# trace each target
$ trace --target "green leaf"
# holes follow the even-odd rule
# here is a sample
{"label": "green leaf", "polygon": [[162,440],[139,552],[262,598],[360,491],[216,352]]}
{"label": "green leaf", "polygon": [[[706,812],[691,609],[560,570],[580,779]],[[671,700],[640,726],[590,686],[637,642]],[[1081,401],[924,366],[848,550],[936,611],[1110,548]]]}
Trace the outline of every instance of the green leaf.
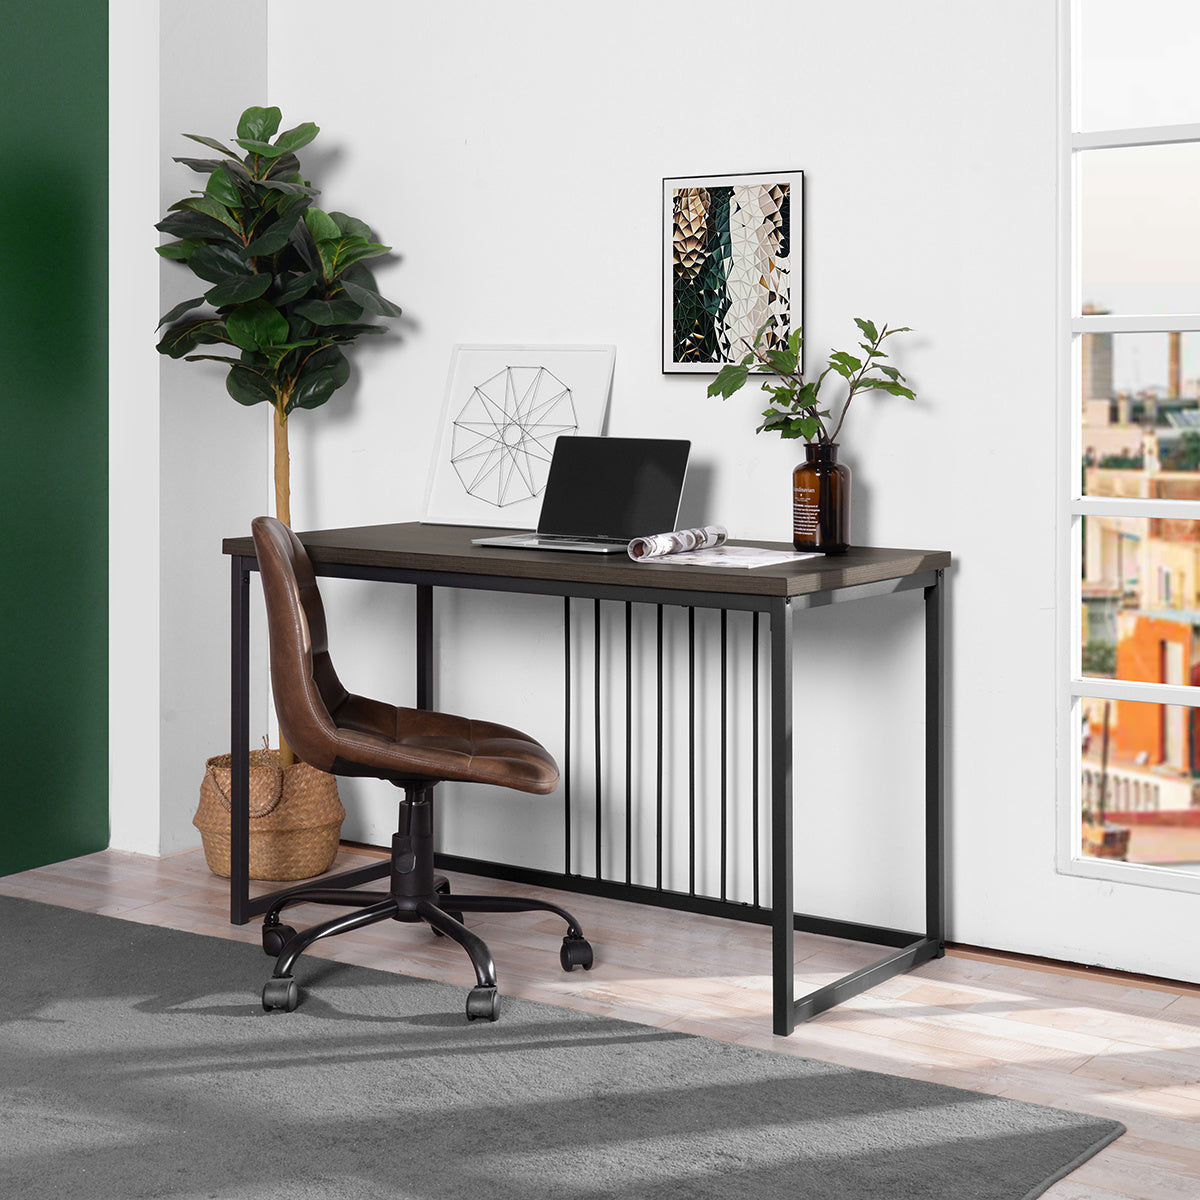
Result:
{"label": "green leaf", "polygon": [[369,227],[365,222],[340,212],[333,212],[328,214],[337,226],[340,233],[353,236],[359,236],[367,240],[371,239],[371,232]]}
{"label": "green leaf", "polygon": [[222,343],[231,340],[226,336],[225,321],[219,317],[207,317],[170,328],[157,345],[158,352],[173,358],[182,358],[200,344]]}
{"label": "green leaf", "polygon": [[204,303],[204,296],[184,301],[177,305],[161,318],[159,323],[158,328],[176,321],[180,316]]}
{"label": "green leaf", "polygon": [[300,167],[299,161],[295,154],[286,153],[273,160],[265,174],[264,179],[287,179],[310,186],[307,182],[301,179],[298,174]]}
{"label": "green leaf", "polygon": [[342,352],[333,346],[314,354],[307,360],[295,387],[288,405],[288,412],[297,407],[308,409],[316,408],[325,403],[335,391],[348,381],[350,373],[349,364]]}
{"label": "green leaf", "polygon": [[273,159],[283,152],[277,150],[268,142],[252,139],[236,138],[236,142],[250,154],[267,159]]}
{"label": "green leaf", "polygon": [[856,324],[865,336],[873,345],[881,339],[875,325],[871,321],[859,318],[853,318]]}
{"label": "green leaf", "polygon": [[197,248],[206,244],[201,239],[191,238],[186,238],[156,247],[156,252],[166,259],[182,261],[188,261]]}
{"label": "green leaf", "polygon": [[313,141],[320,132],[319,127],[311,122],[306,122],[280,134],[275,141],[274,148],[276,152],[273,158],[283,154],[293,154],[299,149]]}
{"label": "green leaf", "polygon": [[380,295],[377,291],[350,280],[343,274],[339,282],[348,297],[367,310],[380,316],[393,318],[402,316],[401,308]]}
{"label": "green leaf", "polygon": [[319,190],[294,181],[270,179],[260,181],[261,186],[281,193],[314,196],[319,194]]}
{"label": "green leaf", "polygon": [[305,273],[281,277],[283,289],[274,299],[274,303],[278,306],[283,306],[301,298],[316,284],[319,278],[319,273],[315,271]]}
{"label": "green leaf", "polygon": [[171,206],[171,210],[189,210],[209,217],[236,232],[241,232],[241,224],[235,214],[223,204],[206,195],[197,197],[192,197],[182,200]]}
{"label": "green leaf", "polygon": [[223,160],[211,159],[201,159],[186,157],[173,157],[172,161],[188,167],[198,173],[206,174],[224,165]]}
{"label": "green leaf", "polygon": [[238,137],[266,141],[273,137],[279,127],[281,120],[281,110],[277,107],[249,107],[241,115],[237,128]]}
{"label": "green leaf", "polygon": [[384,326],[375,324],[355,323],[336,326],[324,327],[320,335],[322,341],[328,343],[338,342],[343,343],[350,342],[362,335],[381,335],[387,332]]}
{"label": "green leaf", "polygon": [[753,345],[754,349],[758,347],[767,329],[773,327],[777,323],[775,317],[771,317],[758,329]]}
{"label": "green leaf", "polygon": [[894,381],[902,381],[906,378],[895,368],[881,364],[875,364],[875,368],[883,373]]}
{"label": "green leaf", "polygon": [[156,229],[162,232],[184,240],[190,239],[207,242],[218,241],[226,244],[241,245],[240,237],[213,219],[198,213],[187,211],[177,211],[171,213],[155,225]]}
{"label": "green leaf", "polygon": [[247,151],[262,158],[275,159],[291,153],[310,142],[317,136],[319,129],[315,124],[307,123],[281,134],[273,145],[260,139],[238,137],[234,140]]}
{"label": "green leaf", "polygon": [[276,254],[290,242],[292,234],[300,218],[300,211],[289,210],[270,224],[249,242],[246,248],[246,254],[251,257],[263,256]]}
{"label": "green leaf", "polygon": [[741,364],[728,364],[721,368],[713,382],[707,387],[707,396],[719,395],[723,398],[729,398],[735,393],[746,383],[749,372],[748,368]]}
{"label": "green leaf", "polygon": [[324,239],[337,239],[342,236],[342,232],[330,215],[315,207],[311,207],[305,212],[304,221],[315,242],[319,242]]}
{"label": "green leaf", "polygon": [[225,317],[226,329],[231,340],[242,349],[257,350],[286,341],[289,333],[287,320],[276,308],[264,300],[257,299],[236,309]]}
{"label": "green leaf", "polygon": [[765,352],[766,361],[776,373],[782,375],[792,375],[798,368],[798,355],[790,351],[783,351],[769,350]]}
{"label": "green leaf", "polygon": [[239,157],[236,152],[230,149],[221,143],[205,136],[189,134],[184,134],[185,137],[213,149],[230,158],[235,159]]}
{"label": "green leaf", "polygon": [[205,293],[205,299],[216,308],[232,305],[244,304],[265,294],[274,279],[269,273],[245,275],[235,280],[219,284]]}
{"label": "green leaf", "polygon": [[214,284],[229,282],[240,278],[252,273],[251,265],[243,251],[227,245],[202,245],[196,249],[189,260],[189,265],[194,273],[200,278]]}
{"label": "green leaf", "polygon": [[205,194],[222,205],[238,207],[244,203],[243,197],[223,167],[218,166],[210,175]]}
{"label": "green leaf", "polygon": [[915,394],[911,389],[899,383],[870,380],[863,386],[867,390],[881,390],[890,394],[904,397],[915,400]]}
{"label": "green leaf", "polygon": [[226,390],[235,401],[246,406],[264,402],[275,404],[275,394],[271,384],[261,373],[243,365],[234,365],[229,372],[226,381]]}
{"label": "green leaf", "polygon": [[360,237],[351,236],[332,239],[317,239],[317,247],[326,280],[331,282],[348,266],[364,258],[375,257],[388,253],[391,247],[369,242]]}
{"label": "green leaf", "polygon": [[862,362],[845,352],[835,351],[830,354],[830,367],[849,381],[862,369]]}
{"label": "green leaf", "polygon": [[305,300],[294,305],[294,311],[318,326],[336,326],[356,322],[363,314],[363,307],[352,300]]}

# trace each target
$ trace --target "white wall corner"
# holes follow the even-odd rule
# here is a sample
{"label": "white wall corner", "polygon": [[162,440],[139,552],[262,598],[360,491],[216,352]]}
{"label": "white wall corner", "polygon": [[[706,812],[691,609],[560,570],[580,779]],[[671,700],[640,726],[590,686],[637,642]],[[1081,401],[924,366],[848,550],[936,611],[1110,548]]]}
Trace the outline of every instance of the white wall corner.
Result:
{"label": "white wall corner", "polygon": [[159,852],[158,772],[159,678],[158,469],[159,398],[158,357],[151,334],[158,320],[158,260],[153,248],[157,243],[158,165],[148,148],[158,146],[159,79],[159,4],[145,1],[110,5],[109,162],[109,735],[110,845],[146,854]]}

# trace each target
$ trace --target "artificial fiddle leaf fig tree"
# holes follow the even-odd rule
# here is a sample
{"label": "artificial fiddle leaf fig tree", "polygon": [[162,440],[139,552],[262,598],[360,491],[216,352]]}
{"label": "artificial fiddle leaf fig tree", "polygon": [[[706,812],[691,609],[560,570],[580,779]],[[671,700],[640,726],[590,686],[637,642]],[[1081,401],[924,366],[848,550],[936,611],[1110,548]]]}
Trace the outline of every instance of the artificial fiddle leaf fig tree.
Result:
{"label": "artificial fiddle leaf fig tree", "polygon": [[[160,256],[183,263],[208,286],[202,295],[178,304],[160,321],[159,353],[189,361],[211,360],[229,364],[226,387],[233,399],[244,405],[267,403],[273,409],[276,516],[290,525],[290,490],[287,422],[293,410],[317,408],[348,380],[350,368],[342,349],[362,335],[382,333],[384,327],[366,321],[367,314],[397,318],[402,310],[381,295],[365,260],[388,253],[391,248],[373,241],[367,224],[340,212],[323,212],[312,204],[317,191],[302,178],[296,152],[316,139],[318,126],[308,122],[276,135],[282,118],[279,108],[249,107],[241,116],[234,141],[242,153],[206,136],[186,135],[222,157],[174,159],[208,178],[205,188],[173,204],[155,228],[177,239],[157,248]],[[194,353],[200,346],[230,346],[230,353]]]}

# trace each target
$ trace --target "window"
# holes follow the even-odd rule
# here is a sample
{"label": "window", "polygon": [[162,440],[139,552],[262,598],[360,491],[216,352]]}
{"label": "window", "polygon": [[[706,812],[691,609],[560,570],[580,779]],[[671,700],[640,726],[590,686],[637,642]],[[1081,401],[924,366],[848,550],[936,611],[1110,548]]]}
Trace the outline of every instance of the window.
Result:
{"label": "window", "polygon": [[1200,13],[1194,0],[1063,0],[1064,57],[1062,197],[1063,424],[1061,588],[1069,616],[1063,641],[1060,743],[1063,763],[1058,862],[1063,872],[1200,892],[1200,91],[1193,83],[1200,52]]}

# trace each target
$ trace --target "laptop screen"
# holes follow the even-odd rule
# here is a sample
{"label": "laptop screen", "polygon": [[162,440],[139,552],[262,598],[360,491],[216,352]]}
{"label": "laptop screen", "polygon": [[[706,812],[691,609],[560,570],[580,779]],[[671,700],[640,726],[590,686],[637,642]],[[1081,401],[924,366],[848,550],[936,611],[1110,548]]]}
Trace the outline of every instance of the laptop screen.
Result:
{"label": "laptop screen", "polygon": [[674,529],[691,445],[687,440],[573,436],[561,436],[556,440],[537,529],[539,534],[605,537],[624,540]]}

